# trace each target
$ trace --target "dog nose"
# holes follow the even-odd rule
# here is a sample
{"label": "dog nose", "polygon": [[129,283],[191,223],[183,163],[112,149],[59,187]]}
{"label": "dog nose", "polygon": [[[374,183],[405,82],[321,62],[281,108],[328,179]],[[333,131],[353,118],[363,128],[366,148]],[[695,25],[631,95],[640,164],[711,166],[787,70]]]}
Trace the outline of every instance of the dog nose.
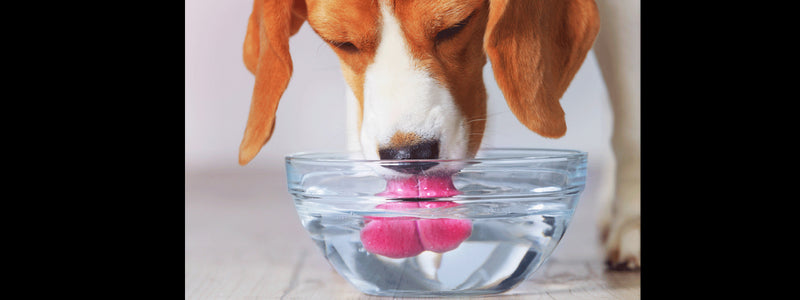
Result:
{"label": "dog nose", "polygon": [[[391,144],[385,147],[381,147],[378,152],[381,160],[396,160],[419,159],[435,159],[439,157],[439,140],[423,140],[421,142],[399,146]],[[410,174],[418,174],[438,164],[435,162],[397,162],[381,166],[400,172]]]}
{"label": "dog nose", "polygon": [[409,145],[398,146],[390,145],[379,149],[379,155],[380,159],[385,160],[419,159],[434,159],[438,158],[439,152],[439,140],[426,140],[421,142]]}

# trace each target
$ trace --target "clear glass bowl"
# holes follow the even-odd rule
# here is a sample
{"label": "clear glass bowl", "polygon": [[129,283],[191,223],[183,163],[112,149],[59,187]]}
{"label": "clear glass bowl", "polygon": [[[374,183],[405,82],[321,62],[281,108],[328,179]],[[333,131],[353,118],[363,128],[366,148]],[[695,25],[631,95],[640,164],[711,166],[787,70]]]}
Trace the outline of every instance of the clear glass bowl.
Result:
{"label": "clear glass bowl", "polygon": [[474,159],[456,160],[359,160],[356,153],[300,153],[286,156],[288,187],[303,226],[337,272],[363,293],[384,296],[427,296],[491,294],[507,291],[526,279],[545,262],[564,235],[585,185],[587,153],[573,150],[535,149],[483,149]]}

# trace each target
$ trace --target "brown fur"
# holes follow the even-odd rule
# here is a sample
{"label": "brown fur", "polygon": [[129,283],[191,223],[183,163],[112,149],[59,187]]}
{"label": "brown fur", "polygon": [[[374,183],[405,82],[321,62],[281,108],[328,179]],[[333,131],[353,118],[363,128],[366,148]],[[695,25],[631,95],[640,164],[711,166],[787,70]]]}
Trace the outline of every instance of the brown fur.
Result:
{"label": "brown fur", "polygon": [[555,1],[495,0],[490,2],[490,14],[484,42],[486,51],[492,62],[495,78],[504,95],[511,110],[523,124],[533,131],[545,137],[555,138],[563,136],[567,130],[564,115],[559,101],[589,51],[599,30],[599,22],[597,8],[593,0]]}
{"label": "brown fur", "polygon": [[289,81],[292,71],[292,63],[288,42],[289,37],[297,32],[305,19],[306,10],[305,1],[258,1],[254,2],[253,12],[250,17],[244,45],[244,61],[246,66],[256,77],[247,124],[242,142],[240,146],[239,164],[244,165],[254,158],[261,148],[270,138],[274,130],[275,114],[279,100]]}
{"label": "brown fur", "polygon": [[389,143],[390,147],[388,148],[398,148],[405,147],[420,143],[422,141],[421,137],[414,133],[404,132],[396,132],[391,138]]}
{"label": "brown fur", "polygon": [[[418,67],[429,70],[437,80],[449,89],[470,127],[468,154],[473,156],[480,146],[486,120],[486,93],[481,75],[487,53],[492,63],[495,77],[511,110],[521,123],[542,136],[554,138],[565,135],[566,123],[559,101],[591,47],[598,30],[597,9],[593,0],[532,1],[528,0],[445,0],[439,1],[406,0],[392,2],[391,6],[400,22],[412,55],[418,62]],[[363,108],[364,73],[373,59],[380,40],[380,9],[376,0],[283,0],[261,1],[256,0],[248,26],[243,50],[246,67],[257,76],[248,122],[240,149],[240,164],[247,164],[269,139],[274,128],[275,114],[280,97],[288,83],[293,68],[287,41],[307,18],[310,26],[325,40],[329,42],[339,58],[345,79]],[[450,39],[437,44],[434,40],[437,33],[463,20],[472,16],[461,32]],[[346,42],[352,43],[359,50],[349,51],[334,46]],[[363,118],[359,116],[359,129]]]}

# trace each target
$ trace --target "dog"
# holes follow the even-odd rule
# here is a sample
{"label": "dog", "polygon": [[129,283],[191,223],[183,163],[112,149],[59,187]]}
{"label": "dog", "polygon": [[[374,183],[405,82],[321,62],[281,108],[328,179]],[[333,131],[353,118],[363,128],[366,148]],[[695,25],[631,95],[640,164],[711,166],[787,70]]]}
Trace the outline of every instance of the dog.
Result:
{"label": "dog", "polygon": [[292,60],[289,50],[289,39],[306,22],[333,50],[338,57],[346,83],[347,128],[348,148],[360,151],[365,159],[457,159],[474,157],[480,146],[485,127],[487,98],[482,72],[488,56],[497,83],[510,109],[519,121],[536,134],[549,138],[558,138],[566,134],[565,114],[559,101],[593,45],[609,92],[615,118],[612,144],[617,162],[615,196],[607,215],[601,222],[601,233],[607,262],[612,269],[635,269],[640,267],[640,235],[638,77],[638,34],[623,34],[631,26],[638,28],[638,0],[596,3],[592,0],[427,0],[256,0],[248,22],[243,49],[244,65],[256,76],[249,114],[239,153],[239,164],[244,165],[253,159],[272,135],[278,103],[292,75]]}

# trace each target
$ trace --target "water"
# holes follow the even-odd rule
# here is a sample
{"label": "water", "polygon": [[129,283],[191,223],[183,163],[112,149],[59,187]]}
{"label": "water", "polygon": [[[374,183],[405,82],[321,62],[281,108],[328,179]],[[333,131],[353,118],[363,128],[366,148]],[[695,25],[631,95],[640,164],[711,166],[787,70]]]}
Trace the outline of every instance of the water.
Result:
{"label": "water", "polygon": [[[585,184],[587,153],[569,150],[529,149],[484,149],[478,158],[469,160],[437,161],[437,168],[444,170],[459,170],[450,176],[452,187],[441,172],[422,173],[416,182],[387,176],[383,161],[367,161],[351,160],[351,156],[333,153],[302,154],[286,157],[288,189],[292,195],[301,221],[330,264],[350,283],[364,293],[387,296],[430,296],[491,294],[509,290],[526,279],[546,261],[564,234]],[[434,195],[437,199],[399,200],[410,196],[403,191],[417,187],[417,197],[432,195],[421,193],[431,188],[448,192]]]}
{"label": "water", "polygon": [[[370,209],[366,210],[342,208],[343,205],[312,198],[294,198],[302,223],[332,266],[347,280],[364,293],[387,296],[428,296],[486,294],[503,292],[512,288],[524,280],[545,262],[563,235],[572,213],[561,197],[550,201],[539,199],[515,199],[511,201],[446,201],[453,204],[429,209],[393,210]],[[366,225],[376,220],[375,216],[382,216],[382,222],[396,222],[388,224],[409,224],[425,220],[437,220],[429,223],[439,226],[449,220],[461,227],[472,227],[467,239],[452,245],[455,249],[438,253],[428,250],[406,257],[392,258],[365,250],[362,233]],[[577,198],[577,193],[566,196]],[[397,237],[387,236],[389,240]]]}

